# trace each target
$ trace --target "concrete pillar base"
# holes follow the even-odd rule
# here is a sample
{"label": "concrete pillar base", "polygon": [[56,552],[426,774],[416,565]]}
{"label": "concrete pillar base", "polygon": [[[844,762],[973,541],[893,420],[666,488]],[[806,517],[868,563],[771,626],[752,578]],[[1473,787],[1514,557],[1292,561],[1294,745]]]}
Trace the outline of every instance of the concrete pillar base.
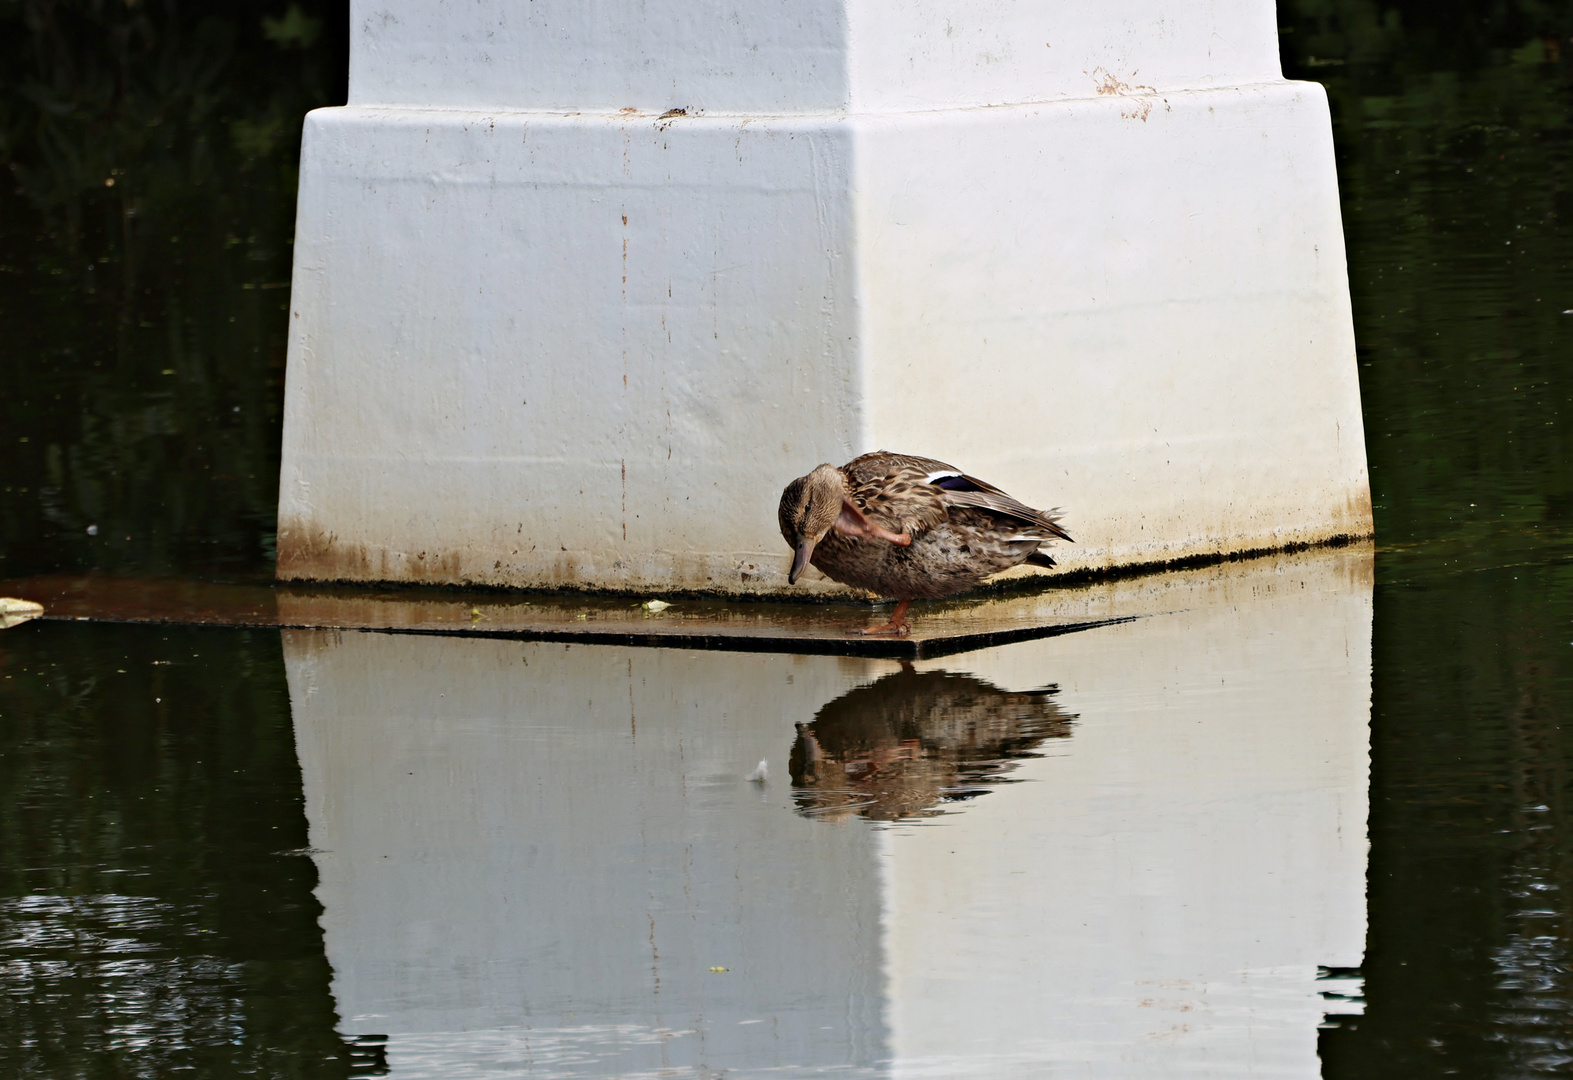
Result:
{"label": "concrete pillar base", "polygon": [[1062,507],[1076,543],[1053,551],[1064,568],[1108,567],[1370,534],[1371,512],[1329,115],[1320,86],[1276,80],[1166,90],[1099,72],[1087,76],[1083,96],[983,107],[832,108],[815,111],[444,109],[359,105],[310,114],[303,147],[278,544],[279,577],[753,593],[785,590],[788,553],[776,530],[776,503],[785,482],[877,447],[938,457],[1001,486],[1031,505]]}

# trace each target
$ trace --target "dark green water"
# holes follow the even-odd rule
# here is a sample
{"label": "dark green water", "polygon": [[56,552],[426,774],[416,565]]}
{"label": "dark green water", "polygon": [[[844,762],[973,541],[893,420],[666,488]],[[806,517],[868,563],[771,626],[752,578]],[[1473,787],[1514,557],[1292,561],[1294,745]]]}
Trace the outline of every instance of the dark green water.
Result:
{"label": "dark green water", "polygon": [[1573,175],[1572,6],[1440,6],[1414,31],[1376,17],[1374,5],[1307,5],[1286,39],[1287,73],[1325,80],[1333,101],[1378,539],[1373,688],[1373,752],[1366,1017],[1321,1036],[1325,1077],[1555,1075],[1573,1070],[1573,733],[1562,726],[1573,714]]}
{"label": "dark green water", "polygon": [[130,632],[109,627],[61,625],[7,638],[0,650],[0,1051],[0,1076],[165,1077],[187,1069],[198,1075],[349,1075],[350,1051],[337,1035],[315,897],[300,778],[277,634],[183,630]]}
{"label": "dark green water", "polygon": [[308,108],[344,101],[347,13],[336,4],[313,0],[285,5],[251,0],[220,6],[170,3],[52,3],[0,0],[0,412],[0,577],[62,567],[270,578],[300,118]]}
{"label": "dark green water", "polygon": [[[1287,73],[1326,82],[1333,101],[1379,544],[1375,624],[1366,1015],[1320,1035],[1326,1077],[1535,1076],[1573,1072],[1573,738],[1562,729],[1573,699],[1573,30],[1573,4],[1461,4],[1429,6],[1303,0],[1282,12]],[[259,579],[270,573],[296,141],[301,112],[342,95],[343,11],[239,3],[219,17],[165,7],[0,3],[0,529],[0,576],[86,568]],[[277,636],[36,625],[0,639],[0,1074],[66,1076],[346,1075],[353,1066],[335,1027],[309,857],[287,854],[307,841]]]}

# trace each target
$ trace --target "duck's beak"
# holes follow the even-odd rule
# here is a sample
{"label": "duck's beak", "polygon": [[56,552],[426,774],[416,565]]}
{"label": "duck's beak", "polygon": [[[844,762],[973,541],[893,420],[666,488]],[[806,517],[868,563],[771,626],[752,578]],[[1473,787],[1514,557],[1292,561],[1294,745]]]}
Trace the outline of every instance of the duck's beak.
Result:
{"label": "duck's beak", "polygon": [[797,547],[789,574],[789,583],[794,585],[807,568],[816,543],[813,538],[804,538]]}

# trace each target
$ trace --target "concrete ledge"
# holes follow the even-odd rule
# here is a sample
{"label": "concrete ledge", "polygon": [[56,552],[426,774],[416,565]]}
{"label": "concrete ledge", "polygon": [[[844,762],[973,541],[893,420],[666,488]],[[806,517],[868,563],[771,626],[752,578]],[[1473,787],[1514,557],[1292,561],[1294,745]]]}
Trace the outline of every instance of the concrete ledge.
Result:
{"label": "concrete ledge", "polygon": [[254,586],[92,577],[41,577],[0,583],[0,592],[43,603],[46,620],[392,632],[710,650],[793,653],[918,660],[1080,631],[1167,613],[1289,590],[1317,589],[1353,578],[1369,584],[1372,573],[1372,547],[1368,545],[1273,556],[1197,569],[1011,596],[968,598],[914,605],[912,635],[901,639],[848,636],[847,627],[871,624],[870,605],[846,601],[818,603],[736,602],[713,598],[681,597],[655,615],[630,596],[559,595],[410,589],[379,593],[343,587]]}

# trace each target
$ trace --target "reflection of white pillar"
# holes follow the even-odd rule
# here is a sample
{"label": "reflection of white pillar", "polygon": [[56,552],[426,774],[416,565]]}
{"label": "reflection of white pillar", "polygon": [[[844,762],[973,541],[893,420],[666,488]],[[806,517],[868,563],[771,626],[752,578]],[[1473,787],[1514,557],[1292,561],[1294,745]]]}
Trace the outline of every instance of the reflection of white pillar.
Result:
{"label": "reflection of white pillar", "polygon": [[462,5],[386,0],[355,5],[349,107],[312,113],[303,138],[279,527],[281,576],[768,590],[784,585],[774,510],[782,483],[817,463],[884,445],[950,458],[1035,503],[1067,506],[1079,544],[1060,555],[1067,566],[1115,564],[1369,532],[1370,512],[1329,119],[1320,88],[1281,80],[1271,0],[1012,4],[922,0],[817,0],[789,7],[722,0],[473,0]]}
{"label": "reflection of white pillar", "polygon": [[[868,664],[836,659],[621,649],[323,631],[285,633],[286,660],[335,1001],[346,1034],[389,1034],[389,1063],[422,1076],[522,1069],[527,1062],[548,1075],[602,1077],[662,1068],[867,1063],[884,1056],[874,839],[864,830],[827,828],[792,813],[784,774],[793,716],[808,714],[862,676]],[[761,757],[770,757],[776,778],[762,790],[743,779]]]}
{"label": "reflection of white pillar", "polygon": [[1320,1076],[1315,1033],[1324,1009],[1317,967],[1359,967],[1364,951],[1371,630],[1370,555],[1321,557],[1312,576],[1263,572],[1220,592],[1212,605],[1128,625],[964,657],[968,670],[1013,689],[1058,682],[1061,705],[1082,717],[1072,736],[1013,774],[1028,782],[979,800],[940,829],[916,828],[895,834],[886,847],[884,902],[894,1076],[1038,1076],[1044,1061],[1076,1066],[1075,1076]]}
{"label": "reflection of white pillar", "polygon": [[[1371,605],[1369,553],[1323,553],[1164,579],[1180,613],[921,664],[1019,691],[1059,683],[1053,702],[1079,720],[1006,775],[1013,781],[921,825],[878,830],[856,816],[824,821],[796,813],[785,770],[795,728],[850,689],[896,670],[894,663],[358,633],[286,632],[285,656],[336,1004],[348,1034],[390,1033],[390,1061],[419,1075],[491,1075],[531,1063],[544,1074],[597,1077],[687,1065],[746,1076],[749,1069],[865,1066],[905,1076],[1040,1075],[1045,1062],[1078,1076],[1315,1076],[1316,965],[1358,967],[1363,950]],[[763,791],[742,779],[762,756],[772,768]]]}

